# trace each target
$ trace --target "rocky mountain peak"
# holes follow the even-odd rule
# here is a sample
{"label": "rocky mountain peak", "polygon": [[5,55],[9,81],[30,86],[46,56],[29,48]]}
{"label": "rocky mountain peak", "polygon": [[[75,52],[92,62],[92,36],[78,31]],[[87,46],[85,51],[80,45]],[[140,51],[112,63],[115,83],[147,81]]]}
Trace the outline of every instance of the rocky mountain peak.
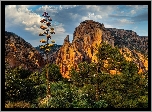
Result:
{"label": "rocky mountain peak", "polygon": [[[137,35],[135,31],[129,30],[120,29],[112,28],[105,28],[103,23],[96,22],[92,20],[86,20],[82,22],[81,22],[79,26],[75,28],[75,30],[73,34],[73,39],[71,43],[70,43],[69,39],[69,35],[67,35],[62,46],[56,51],[50,54],[49,57],[51,63],[55,63],[56,64],[60,67],[60,71],[63,77],[68,78],[70,78],[69,73],[72,67],[77,70],[78,70],[78,64],[85,61],[88,63],[94,62],[97,63],[98,61],[96,55],[98,52],[98,46],[102,44],[102,42],[109,44],[113,47],[118,46],[121,54],[125,57],[127,61],[132,61],[137,64],[140,73],[148,70],[148,60],[149,59],[145,58],[145,54],[148,54],[148,37],[146,36],[141,36]],[[5,32],[5,62],[9,64],[10,68],[11,67],[21,66],[28,69],[34,69],[38,67],[43,67],[45,64],[44,60],[40,53],[33,47],[23,39],[15,34],[10,32]],[[105,66],[107,60],[105,60]],[[115,73],[114,69],[113,71],[112,69],[113,73]]]}
{"label": "rocky mountain peak", "polygon": [[[81,22],[79,26],[75,28],[75,30],[73,34],[73,38],[72,43],[69,43],[69,36],[66,37],[63,45],[56,54],[55,63],[60,66],[60,71],[63,76],[64,77],[69,78],[69,71],[71,70],[71,66],[72,67],[77,70],[78,70],[78,64],[85,61],[89,63],[92,62],[93,62],[97,63],[97,59],[96,55],[98,51],[98,46],[103,42],[104,42],[111,45],[113,47],[117,46],[116,45],[125,50],[127,49],[126,53],[130,53],[130,57],[129,57],[125,55],[123,56],[127,59],[125,60],[134,61],[138,58],[141,60],[137,62],[139,67],[139,62],[145,62],[141,65],[144,65],[147,71],[148,67],[148,65],[146,60],[140,57],[141,55],[143,58],[143,55],[139,53],[136,58],[131,57],[136,55],[133,55],[138,53],[133,53],[133,51],[131,51],[131,47],[133,50],[135,46],[140,48],[139,42],[141,45],[143,38],[142,40],[138,38],[139,36],[134,31],[121,29],[111,28],[105,28],[103,23],[96,22],[92,20],[86,20],[82,22]],[[145,38],[144,44],[147,44],[148,42]],[[142,47],[142,49],[146,49],[146,47]]]}
{"label": "rocky mountain peak", "polygon": [[71,42],[69,40],[69,36],[68,34],[64,40],[64,43],[63,44]]}
{"label": "rocky mountain peak", "polygon": [[73,67],[76,69],[78,68],[78,64],[84,61],[89,62],[87,63],[93,62],[97,62],[97,60],[96,53],[98,52],[97,49],[101,42],[103,41],[108,43],[114,46],[114,37],[110,35],[112,34],[103,26],[105,25],[100,23],[92,20],[88,20],[81,22],[79,26],[75,28],[75,31],[74,31],[72,43],[69,43],[69,36],[68,36],[64,39],[64,43],[63,45],[57,53],[56,64],[60,66],[63,77],[67,77],[68,79],[69,72],[71,67]]}

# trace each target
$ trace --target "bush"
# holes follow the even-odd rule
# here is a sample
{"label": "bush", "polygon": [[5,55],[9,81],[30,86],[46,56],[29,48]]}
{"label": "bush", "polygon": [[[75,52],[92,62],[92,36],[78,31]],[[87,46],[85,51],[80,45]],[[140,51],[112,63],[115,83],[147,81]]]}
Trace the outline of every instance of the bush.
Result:
{"label": "bush", "polygon": [[[119,75],[121,76],[116,75],[110,78],[108,78],[101,83],[100,87],[103,91],[102,90],[101,95],[103,99],[104,100],[108,102],[108,104],[115,108],[140,108],[142,103],[144,107],[144,108],[148,107],[148,88],[144,86],[146,82],[137,74],[131,75],[125,74]],[[141,97],[145,99],[143,100],[139,100]]]}
{"label": "bush", "polygon": [[30,108],[30,103],[22,101],[17,101],[19,102],[9,102],[5,103],[5,108]]}
{"label": "bush", "polygon": [[47,65],[49,69],[49,81],[54,82],[63,80],[63,78],[60,72],[60,70],[58,66],[54,64],[49,64],[49,67],[47,64],[45,67],[42,71],[42,75],[46,77],[47,69]]}
{"label": "bush", "polygon": [[[11,70],[5,74],[5,100],[8,101],[22,101],[24,100],[28,102],[29,101],[31,101],[37,98],[37,92],[35,88],[34,87],[35,83],[32,80],[28,79],[29,75],[30,75],[28,70],[25,70],[21,68],[16,68],[12,70]],[[27,76],[24,74],[27,73]],[[22,72],[25,71],[25,73]]]}
{"label": "bush", "polygon": [[69,84],[62,82],[64,81],[59,81],[57,82],[52,82],[50,88],[51,86],[50,90],[51,88],[51,97],[49,98],[48,105],[47,104],[47,99],[46,97],[42,99],[40,103],[39,102],[39,107],[42,108],[70,108],[71,106],[71,102],[70,104],[72,96],[72,95],[70,91]]}
{"label": "bush", "polygon": [[100,100],[96,102],[95,103],[93,107],[94,108],[107,108],[108,107],[108,103],[107,105],[106,101],[102,100]]}
{"label": "bush", "polygon": [[45,75],[41,74],[36,71],[37,72],[32,73],[29,77],[30,80],[36,84],[34,85],[38,85],[46,83],[46,79]]}
{"label": "bush", "polygon": [[[73,92],[72,103],[72,107],[75,108],[91,108],[92,106],[91,107],[92,101],[90,96],[93,94],[89,93],[88,95],[88,90],[87,92],[85,87],[74,87],[73,85],[72,89],[73,88],[72,94]],[[92,91],[92,90],[93,89],[89,90]]]}

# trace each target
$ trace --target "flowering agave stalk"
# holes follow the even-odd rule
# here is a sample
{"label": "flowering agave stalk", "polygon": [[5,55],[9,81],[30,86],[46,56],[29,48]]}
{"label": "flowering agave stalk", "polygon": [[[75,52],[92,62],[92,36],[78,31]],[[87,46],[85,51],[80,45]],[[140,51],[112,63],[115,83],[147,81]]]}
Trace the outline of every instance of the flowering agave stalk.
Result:
{"label": "flowering agave stalk", "polygon": [[[46,34],[46,41],[45,39],[41,39],[40,42],[45,44],[40,46],[40,50],[43,51],[44,55],[45,54],[47,62],[47,71],[46,75],[47,81],[46,79],[47,85],[47,97],[51,96],[50,90],[49,75],[48,77],[49,67],[49,61],[48,56],[51,49],[51,46],[52,48],[55,42],[53,39],[50,44],[48,41],[51,39],[51,35],[50,34],[56,34],[55,33],[54,28],[50,27],[51,26],[51,22],[49,22],[53,20],[48,15],[47,11],[46,13],[45,11],[42,16],[44,16],[44,20],[43,18],[40,22],[41,22],[41,24],[40,28],[45,31],[43,33],[39,33],[39,36],[45,36]],[[49,35],[49,30],[50,32],[50,33]]]}

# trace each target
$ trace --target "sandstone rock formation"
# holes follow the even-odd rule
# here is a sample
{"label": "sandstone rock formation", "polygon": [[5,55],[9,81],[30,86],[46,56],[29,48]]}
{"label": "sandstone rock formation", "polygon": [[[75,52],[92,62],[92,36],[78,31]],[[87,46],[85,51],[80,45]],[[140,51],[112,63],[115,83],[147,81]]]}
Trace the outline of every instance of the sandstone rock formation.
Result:
{"label": "sandstone rock formation", "polygon": [[93,61],[93,62],[97,62],[97,57],[95,56],[98,51],[97,52],[97,48],[102,41],[104,41],[114,46],[114,39],[111,35],[110,32],[105,29],[104,25],[94,21],[90,20],[87,20],[83,22],[76,28],[74,33],[73,36],[74,37],[72,43],[69,42],[69,36],[66,37],[64,41],[63,45],[57,53],[57,55],[56,64],[60,66],[63,77],[65,77],[69,78],[69,72],[71,67],[73,67],[76,69],[78,68],[78,64],[84,61],[86,61],[89,63]]}
{"label": "sandstone rock formation", "polygon": [[132,61],[137,64],[137,66],[139,70],[138,74],[139,73],[140,73],[148,71],[148,58],[147,58],[142,54],[141,53],[136,51],[137,50],[130,50],[126,47],[122,47],[121,49],[120,47],[120,53],[123,54],[123,55],[127,61]]}
{"label": "sandstone rock formation", "polygon": [[5,31],[5,63],[8,63],[8,67],[14,68],[15,67],[21,66],[26,69],[33,70],[38,68],[39,67],[45,66],[43,65],[45,64],[43,59],[39,52],[33,47],[31,47],[33,46],[25,41],[25,40],[13,33]]}
{"label": "sandstone rock formation", "polygon": [[[82,62],[85,61],[89,63],[91,62],[95,62],[96,64],[97,60],[96,53],[98,52],[97,49],[99,45],[101,42],[105,42],[113,47],[116,45],[120,45],[120,51],[121,53],[123,49],[124,52],[130,53],[129,57],[125,55],[124,56],[128,61],[132,61],[136,62],[140,70],[141,68],[140,64],[141,65],[145,65],[142,68],[142,72],[145,70],[148,70],[148,59],[140,58],[141,57],[145,57],[140,53],[139,53],[136,51],[130,50],[131,48],[134,44],[138,45],[134,47],[140,47],[139,46],[142,42],[147,45],[148,41],[148,39],[147,38],[137,39],[138,36],[137,36],[135,32],[128,31],[115,29],[115,28],[109,29],[111,28],[106,28],[103,26],[105,25],[98,22],[96,22],[92,20],[88,20],[81,22],[79,26],[75,28],[75,31],[74,31],[72,43],[69,42],[69,38],[68,34],[64,41],[63,45],[54,55],[55,58],[54,59],[56,64],[59,65],[62,76],[68,78],[70,77],[69,74],[71,67],[78,70],[78,66],[77,65]],[[147,46],[142,49],[142,50],[146,50],[148,48]],[[137,57],[135,58],[131,58],[132,56],[136,57],[134,56],[137,55]],[[110,73],[115,73],[114,70]],[[126,33],[129,32],[131,33]],[[135,35],[134,37],[132,36]],[[134,42],[133,44],[131,43]],[[131,46],[131,47],[127,47],[130,46]],[[127,40],[126,38],[127,36]]]}

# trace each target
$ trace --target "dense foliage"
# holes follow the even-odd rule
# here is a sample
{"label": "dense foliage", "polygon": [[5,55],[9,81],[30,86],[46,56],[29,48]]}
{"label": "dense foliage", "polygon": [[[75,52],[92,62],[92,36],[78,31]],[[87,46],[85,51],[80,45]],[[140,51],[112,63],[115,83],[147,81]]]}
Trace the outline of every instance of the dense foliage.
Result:
{"label": "dense foliage", "polygon": [[[63,80],[63,78],[60,72],[60,70],[58,66],[54,64],[49,64],[48,68],[49,66],[49,72],[48,77],[49,75],[49,81],[53,81],[51,82]],[[42,71],[42,75],[45,76],[46,76],[47,69],[47,65]]]}
{"label": "dense foliage", "polygon": [[[138,74],[138,69],[136,65],[132,62],[127,62],[120,53],[117,47],[113,48],[109,45],[103,43],[102,46],[99,46],[99,51],[97,55],[98,59],[98,63],[91,63],[89,64],[86,62],[81,63],[77,66],[79,67],[79,71],[72,69],[70,73],[71,77],[70,80],[65,79],[61,77],[60,71],[58,66],[54,64],[49,64],[49,76],[51,96],[46,103],[46,68],[47,66],[42,69],[42,71],[31,72],[22,68],[8,69],[5,70],[5,95],[6,105],[5,103],[6,108],[11,108],[9,107],[16,108],[18,107],[23,108],[148,108],[148,73]],[[120,72],[120,74],[113,75],[109,74],[109,70],[114,69]],[[104,67],[104,60],[108,60],[109,65],[106,67]]]}

